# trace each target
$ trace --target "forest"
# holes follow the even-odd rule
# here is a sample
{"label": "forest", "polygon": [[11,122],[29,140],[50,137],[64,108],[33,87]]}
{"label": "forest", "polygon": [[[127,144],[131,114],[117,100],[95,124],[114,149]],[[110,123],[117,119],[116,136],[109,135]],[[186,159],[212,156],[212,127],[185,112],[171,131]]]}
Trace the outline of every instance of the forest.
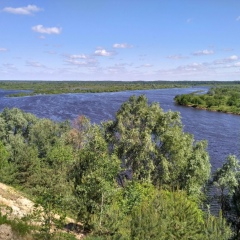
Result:
{"label": "forest", "polygon": [[240,81],[228,81],[224,82],[214,81],[154,81],[0,81],[0,89],[17,90],[21,90],[20,93],[9,94],[10,97],[14,97],[34,95],[43,94],[51,94],[74,93],[86,93],[109,92],[115,92],[131,90],[145,90],[152,89],[175,88],[189,87],[200,86],[220,86],[224,85],[229,86],[240,86]]}
{"label": "forest", "polygon": [[[80,223],[73,230],[79,233],[83,233],[88,240],[115,239],[164,239],[210,239],[214,240],[239,239],[240,235],[240,164],[236,156],[229,155],[222,167],[212,174],[206,140],[196,141],[193,135],[183,131],[183,127],[179,113],[170,111],[164,112],[157,103],[149,103],[145,95],[130,97],[120,108],[115,115],[115,119],[98,124],[91,124],[90,120],[84,116],[80,116],[72,122],[55,122],[48,119],[40,119],[31,114],[16,108],[11,109],[5,108],[0,114],[0,182],[13,186],[23,192],[40,207],[41,224],[33,224],[40,215],[36,213],[19,220],[17,224],[6,215],[0,213],[0,223],[15,224],[15,228],[23,235],[31,233],[32,239],[76,239],[72,233],[63,232],[66,216],[73,218]],[[210,209],[212,198],[217,199],[219,207],[219,213],[212,213]],[[214,198],[208,192],[214,188]],[[51,231],[53,224],[56,230]],[[56,220],[55,215],[61,216]]]}
{"label": "forest", "polygon": [[175,97],[175,102],[180,105],[195,107],[197,108],[228,113],[231,113],[240,115],[240,85],[235,85],[225,86],[223,85],[215,87],[211,87],[207,94],[202,94],[198,92],[196,93],[187,94],[179,95]]}

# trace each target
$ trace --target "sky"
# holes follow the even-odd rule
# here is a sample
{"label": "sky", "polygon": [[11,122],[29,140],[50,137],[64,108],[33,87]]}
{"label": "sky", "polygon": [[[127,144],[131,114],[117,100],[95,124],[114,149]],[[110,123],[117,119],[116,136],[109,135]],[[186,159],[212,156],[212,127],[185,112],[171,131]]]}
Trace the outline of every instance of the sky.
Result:
{"label": "sky", "polygon": [[109,80],[132,81],[140,80],[145,81],[167,80],[171,81],[186,80],[198,81],[214,80],[221,81],[240,80],[240,0],[234,0],[84,0],[0,0],[0,80]]}

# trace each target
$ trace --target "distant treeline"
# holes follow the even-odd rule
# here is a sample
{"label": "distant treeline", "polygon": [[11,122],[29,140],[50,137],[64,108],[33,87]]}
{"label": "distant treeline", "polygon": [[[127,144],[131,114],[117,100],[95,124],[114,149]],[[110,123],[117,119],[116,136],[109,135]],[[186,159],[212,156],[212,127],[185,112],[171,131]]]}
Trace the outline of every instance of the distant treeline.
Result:
{"label": "distant treeline", "polygon": [[203,109],[207,109],[212,111],[216,111],[236,114],[240,114],[240,86],[239,84],[235,84],[233,85],[228,85],[230,86],[225,85],[216,87],[212,87],[208,92],[209,93],[200,95],[202,94],[195,93],[179,95],[175,97],[175,102],[180,105],[189,106]]}
{"label": "distant treeline", "polygon": [[109,92],[114,92],[132,90],[144,90],[153,89],[172,88],[181,87],[204,86],[229,85],[240,85],[240,82],[233,81],[233,82],[225,81],[227,82],[207,81],[145,81],[0,81],[0,89],[23,90],[30,90],[30,92],[23,92],[15,94],[11,94],[12,97],[17,96],[35,95],[42,94],[50,94],[73,93],[86,93]]}

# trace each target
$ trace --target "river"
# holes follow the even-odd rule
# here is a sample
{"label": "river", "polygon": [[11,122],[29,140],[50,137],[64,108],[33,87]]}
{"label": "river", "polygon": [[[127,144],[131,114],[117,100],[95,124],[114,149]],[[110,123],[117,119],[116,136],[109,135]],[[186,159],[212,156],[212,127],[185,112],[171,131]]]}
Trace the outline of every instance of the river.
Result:
{"label": "river", "polygon": [[207,87],[198,88],[178,88],[170,89],[148,90],[129,91],[109,93],[66,94],[50,95],[43,95],[24,97],[18,97],[10,98],[6,97],[7,94],[19,92],[20,91],[12,91],[0,90],[0,112],[6,107],[11,108],[16,107],[28,112],[32,113],[41,118],[49,118],[55,121],[73,120],[79,115],[86,115],[94,123],[99,123],[106,120],[113,119],[115,113],[119,108],[123,102],[127,100],[132,95],[137,95],[145,94],[150,102],[158,102],[164,111],[177,111],[181,114],[184,130],[194,135],[196,140],[206,139],[208,142],[208,150],[213,171],[220,167],[229,154],[236,154],[239,158],[240,144],[240,116],[236,115],[214,112],[175,105],[174,100],[174,96],[199,90],[208,91]]}

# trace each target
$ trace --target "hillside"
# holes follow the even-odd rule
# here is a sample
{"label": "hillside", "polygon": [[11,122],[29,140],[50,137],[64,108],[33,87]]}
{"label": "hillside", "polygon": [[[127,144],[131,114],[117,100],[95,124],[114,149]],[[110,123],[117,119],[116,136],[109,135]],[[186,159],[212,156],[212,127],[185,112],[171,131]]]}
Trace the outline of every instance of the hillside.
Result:
{"label": "hillside", "polygon": [[[0,204],[1,216],[5,216],[7,213],[7,218],[11,220],[15,219],[19,219],[23,218],[23,217],[33,213],[34,207],[34,202],[25,197],[22,193],[11,187],[2,183],[0,183]],[[16,232],[12,230],[11,226],[8,224],[3,224],[0,220],[0,240],[29,240],[34,239],[31,235],[27,235],[23,237],[20,237]],[[66,217],[66,221],[68,226],[73,225],[74,220]],[[80,234],[74,233],[75,237],[75,239],[82,239],[84,234]],[[65,231],[67,232],[67,228]]]}

